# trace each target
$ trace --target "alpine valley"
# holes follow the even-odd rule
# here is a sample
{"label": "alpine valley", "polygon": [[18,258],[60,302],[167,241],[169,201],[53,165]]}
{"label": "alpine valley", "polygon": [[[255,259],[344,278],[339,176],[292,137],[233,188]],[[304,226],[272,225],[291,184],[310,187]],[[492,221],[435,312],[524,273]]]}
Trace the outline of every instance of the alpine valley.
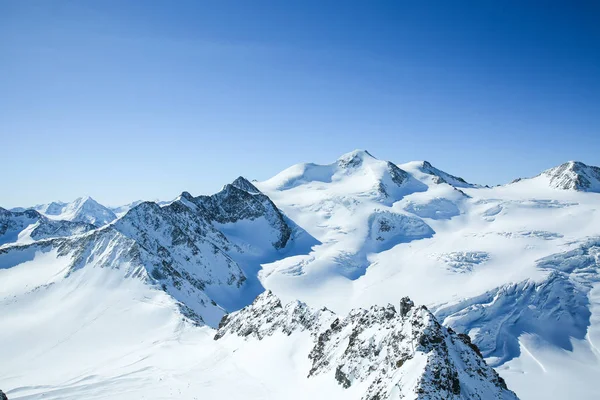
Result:
{"label": "alpine valley", "polygon": [[0,208],[0,387],[9,399],[313,399],[317,400],[478,399],[597,399],[600,370],[600,168],[571,161],[534,176],[495,187],[482,186],[444,172],[426,161],[397,164],[377,159],[365,150],[356,150],[327,165],[297,164],[260,183],[240,177],[215,194],[195,196],[185,191],[170,202],[139,201],[109,209],[90,198],[11,209]]}

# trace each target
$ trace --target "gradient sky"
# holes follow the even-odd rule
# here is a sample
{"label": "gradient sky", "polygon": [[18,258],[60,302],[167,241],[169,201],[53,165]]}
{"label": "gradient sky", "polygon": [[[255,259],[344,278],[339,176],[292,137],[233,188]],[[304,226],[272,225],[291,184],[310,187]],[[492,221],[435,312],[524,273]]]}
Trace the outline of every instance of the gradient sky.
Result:
{"label": "gradient sky", "polygon": [[600,2],[594,1],[245,1],[0,1],[0,146],[3,166],[0,207],[23,206],[90,195],[104,204],[115,205],[139,199],[171,199],[185,189],[193,194],[212,193],[239,175],[262,180],[297,162],[331,163],[340,155],[356,148],[367,149],[378,158],[399,162],[426,159],[439,168],[476,183],[496,184],[527,176],[571,159],[600,165]]}

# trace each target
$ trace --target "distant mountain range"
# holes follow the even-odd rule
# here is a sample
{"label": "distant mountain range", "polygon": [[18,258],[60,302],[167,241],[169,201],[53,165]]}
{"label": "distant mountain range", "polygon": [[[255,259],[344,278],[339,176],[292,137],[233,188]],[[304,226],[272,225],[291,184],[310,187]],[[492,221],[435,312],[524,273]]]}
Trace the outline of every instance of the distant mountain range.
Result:
{"label": "distant mountain range", "polygon": [[535,176],[492,188],[471,183],[422,161],[398,164],[378,159],[365,150],[355,150],[326,165],[308,163],[295,165],[260,183],[240,177],[210,197],[183,192],[171,202],[140,201],[111,209],[87,198],[0,211],[0,307],[4,327],[0,332],[0,385],[9,398],[198,398],[433,399],[596,398],[595,380],[600,368],[600,168],[568,161]]}

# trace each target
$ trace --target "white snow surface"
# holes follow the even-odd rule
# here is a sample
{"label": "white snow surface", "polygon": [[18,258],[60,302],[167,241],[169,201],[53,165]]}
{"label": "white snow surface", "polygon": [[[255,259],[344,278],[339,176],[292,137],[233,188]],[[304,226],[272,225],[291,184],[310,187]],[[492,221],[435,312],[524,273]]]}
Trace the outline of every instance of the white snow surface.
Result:
{"label": "white snow surface", "polygon": [[54,202],[47,204],[40,204],[32,207],[24,208],[20,207],[12,209],[12,211],[23,211],[28,209],[37,211],[48,218],[55,220],[64,220],[68,221],[89,223],[99,227],[108,224],[117,218],[114,212],[108,208],[100,204],[87,195],[86,197],[80,197],[69,203],[59,202]]}
{"label": "white snow surface", "polygon": [[[597,377],[600,372],[600,198],[594,167],[571,162],[547,171],[534,178],[492,188],[470,184],[421,161],[395,165],[357,149],[329,165],[301,164],[289,168],[266,181],[254,183],[283,213],[295,233],[293,241],[280,250],[271,247],[278,234],[267,217],[194,226],[193,231],[220,250],[196,262],[212,271],[206,289],[162,287],[144,260],[164,261],[155,255],[164,246],[185,271],[204,276],[184,261],[195,256],[184,247],[174,247],[165,234],[186,224],[184,218],[173,227],[133,229],[126,220],[71,238],[26,239],[28,224],[0,249],[0,355],[0,387],[11,399],[129,399],[133,398],[332,399],[361,398],[357,386],[345,391],[331,376],[319,375],[307,378],[312,337],[298,332],[253,342],[234,336],[214,341],[215,329],[193,323],[182,305],[202,314],[200,298],[206,303],[206,317],[213,327],[222,314],[245,306],[265,287],[287,303],[300,299],[315,309],[325,307],[342,316],[354,309],[397,303],[404,296],[428,307],[443,324],[468,334],[520,399],[597,399]],[[246,292],[237,293],[236,285],[212,284],[227,279],[224,268],[248,279]],[[400,379],[414,386],[424,361],[414,357]],[[85,256],[70,250],[69,242],[88,239]],[[124,250],[143,242],[153,246],[141,249],[141,262]],[[42,210],[51,219],[64,204]],[[185,196],[172,203],[185,205]],[[199,247],[202,258],[209,251]]]}

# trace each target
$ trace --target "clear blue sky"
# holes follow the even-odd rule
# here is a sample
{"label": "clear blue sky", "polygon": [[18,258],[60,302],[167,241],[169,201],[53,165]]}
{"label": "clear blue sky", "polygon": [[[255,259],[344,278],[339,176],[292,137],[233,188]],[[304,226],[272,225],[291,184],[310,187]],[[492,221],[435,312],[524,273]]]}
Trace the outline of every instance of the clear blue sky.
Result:
{"label": "clear blue sky", "polygon": [[172,198],[185,189],[194,194],[211,193],[239,175],[262,180],[297,162],[328,163],[354,148],[365,148],[379,158],[399,162],[426,159],[442,169],[478,183],[498,184],[574,159],[598,166],[600,159],[600,1],[268,1],[0,1],[0,145],[3,166],[0,206],[12,207],[88,195],[110,205],[141,199]]}

